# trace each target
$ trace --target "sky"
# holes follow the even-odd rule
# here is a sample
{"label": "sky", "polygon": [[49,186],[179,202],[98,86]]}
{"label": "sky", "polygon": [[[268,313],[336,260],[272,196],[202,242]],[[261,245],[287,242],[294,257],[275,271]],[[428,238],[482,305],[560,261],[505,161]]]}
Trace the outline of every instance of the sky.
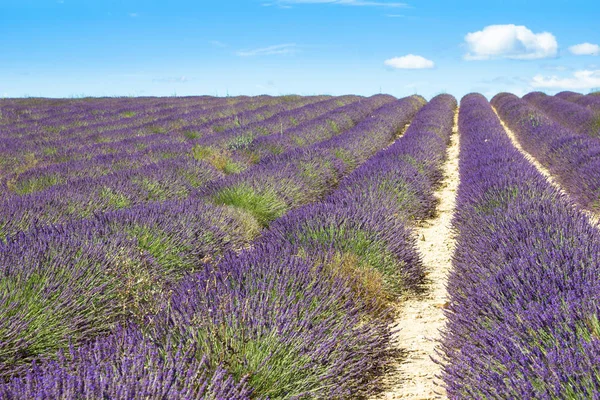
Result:
{"label": "sky", "polygon": [[180,0],[0,0],[0,97],[165,96],[208,95],[350,94],[370,95],[384,92],[399,97],[417,93],[428,98],[440,93],[451,93],[459,98],[470,92],[478,92],[490,97],[499,92],[508,91],[520,95],[536,90],[552,93],[569,90],[585,93],[600,88],[600,1],[558,0],[446,1],[440,0],[256,0],[235,1]]}

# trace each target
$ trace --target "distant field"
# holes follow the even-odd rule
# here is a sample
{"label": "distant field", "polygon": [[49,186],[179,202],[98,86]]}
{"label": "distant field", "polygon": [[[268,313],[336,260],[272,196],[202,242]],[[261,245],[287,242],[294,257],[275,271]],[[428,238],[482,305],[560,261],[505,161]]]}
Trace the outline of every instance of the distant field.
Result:
{"label": "distant field", "polygon": [[41,99],[0,99],[0,399],[240,399],[549,398],[596,398],[600,392],[600,259],[600,95],[563,92],[552,97],[536,91],[521,98],[504,92],[489,101],[479,94],[466,95],[459,103],[452,95],[441,94],[428,101],[416,95],[398,99],[390,95],[122,98]]}

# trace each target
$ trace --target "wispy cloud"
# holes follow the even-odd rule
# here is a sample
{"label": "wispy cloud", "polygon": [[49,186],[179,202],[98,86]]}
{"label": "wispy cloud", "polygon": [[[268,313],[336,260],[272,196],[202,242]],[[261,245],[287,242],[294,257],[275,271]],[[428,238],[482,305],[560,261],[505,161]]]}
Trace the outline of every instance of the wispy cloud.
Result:
{"label": "wispy cloud", "polygon": [[539,67],[541,68],[548,71],[557,71],[562,72],[567,71],[572,69],[573,68],[563,65],[544,64]]}
{"label": "wispy cloud", "polygon": [[484,60],[502,58],[511,59],[530,60],[554,57],[557,55],[558,45],[555,36],[548,32],[534,33],[525,26],[519,26],[511,24],[505,25],[491,25],[486,27],[480,31],[469,33],[465,36],[465,40],[470,52],[465,55],[465,60]]}
{"label": "wispy cloud", "polygon": [[381,1],[357,0],[276,0],[269,3],[264,3],[263,6],[278,6],[288,8],[293,5],[300,4],[326,4],[335,5],[352,6],[375,7],[400,8],[410,8],[407,3],[391,1],[393,2]]}
{"label": "wispy cloud", "polygon": [[237,52],[236,54],[241,57],[265,56],[268,55],[289,55],[297,53],[298,49],[296,44],[290,43],[292,44],[285,44],[269,46],[267,47],[248,50],[242,50]]}
{"label": "wispy cloud", "polygon": [[505,85],[503,86],[515,85],[519,86],[520,85],[526,84],[530,81],[528,79],[523,77],[517,76],[509,77],[511,76],[500,76],[490,79],[483,79],[478,83],[497,85]]}
{"label": "wispy cloud", "polygon": [[401,19],[414,20],[420,19],[420,17],[402,14],[399,14],[392,13],[388,14],[384,14],[384,17],[389,18]]}
{"label": "wispy cloud", "polygon": [[560,89],[567,89],[571,90],[582,89],[590,89],[600,87],[600,70],[580,70],[573,73],[572,77],[562,78],[555,76],[547,77],[540,75],[534,76],[530,83],[535,88]]}
{"label": "wispy cloud", "polygon": [[139,16],[139,14],[137,13],[129,13],[128,15],[133,18],[135,18]]}
{"label": "wispy cloud", "polygon": [[156,78],[152,79],[153,82],[162,83],[184,83],[190,81],[189,77],[184,76],[180,76],[182,77],[168,77]]}

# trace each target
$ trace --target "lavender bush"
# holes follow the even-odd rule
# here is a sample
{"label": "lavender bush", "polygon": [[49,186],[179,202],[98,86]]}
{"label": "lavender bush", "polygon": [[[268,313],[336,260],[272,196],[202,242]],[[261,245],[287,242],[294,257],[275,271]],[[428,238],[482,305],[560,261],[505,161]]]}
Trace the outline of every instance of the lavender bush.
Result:
{"label": "lavender bush", "polygon": [[540,92],[531,92],[523,97],[523,99],[534,105],[551,118],[575,132],[592,137],[600,138],[600,116],[588,109],[572,102],[556,97],[548,96]]}
{"label": "lavender bush", "polygon": [[555,122],[531,105],[515,96],[507,93],[502,93],[495,96],[491,102],[501,117],[516,135],[518,140],[525,150],[531,154],[554,175],[564,190],[568,192],[581,207],[591,210],[598,210],[600,191],[600,142],[596,139],[581,135]]}
{"label": "lavender bush", "polygon": [[582,94],[570,91],[563,91],[556,94],[555,97],[560,98],[560,99],[572,102],[576,102],[585,96]]}
{"label": "lavender bush", "polygon": [[243,378],[237,383],[223,368],[218,368],[211,375],[207,374],[206,360],[195,360],[191,348],[175,347],[169,344],[163,347],[157,346],[153,341],[146,338],[134,327],[118,328],[114,334],[104,337],[78,348],[71,347],[67,353],[61,353],[56,361],[33,365],[24,379],[14,379],[0,386],[0,398],[8,400],[29,399],[61,399],[65,400],[106,398],[126,400],[134,398],[155,399],[215,399],[250,400],[251,391]]}
{"label": "lavender bush", "polygon": [[[276,129],[280,119],[276,118],[276,125],[268,123],[239,131],[229,132],[225,134],[211,137],[199,141],[194,149],[194,156],[199,159],[207,160],[214,165],[222,165],[221,169],[227,172],[227,167],[234,170],[242,170],[258,162],[266,156],[274,154],[281,154],[292,149],[308,146],[343,133],[354,126],[380,107],[396,100],[393,96],[383,95],[376,95],[369,98],[331,109],[332,104],[316,104],[310,114],[315,118],[296,124],[288,122],[289,127],[286,131]],[[300,121],[300,116],[291,116],[291,121]],[[339,105],[340,100],[336,99],[334,105]],[[322,112],[323,107],[330,111]]]}
{"label": "lavender bush", "polygon": [[[0,252],[7,257],[6,270],[15,275],[15,280],[28,279],[21,275],[30,270],[46,270],[47,254],[57,254],[50,264],[59,269],[72,264],[78,247],[95,244],[102,258],[126,252],[125,261],[101,262],[95,275],[110,280],[112,291],[102,289],[102,293],[112,294],[112,298],[103,302],[107,307],[100,310],[106,324],[97,324],[93,302],[70,310],[67,300],[71,296],[94,299],[94,291],[102,287],[98,282],[78,277],[79,268],[88,274],[94,271],[86,262],[63,273],[51,273],[52,279],[41,281],[32,295],[27,290],[27,285],[16,285],[11,296],[24,297],[15,307],[15,311],[3,322],[2,326],[26,326],[31,323],[27,308],[34,301],[42,309],[41,316],[53,308],[66,328],[53,330],[51,341],[36,335],[36,331],[18,332],[0,340],[17,354],[1,361],[9,372],[36,357],[52,355],[52,351],[66,346],[71,324],[76,322],[87,335],[71,337],[76,342],[110,330],[115,323],[133,318],[143,324],[155,314],[172,283],[206,263],[210,265],[217,263],[222,253],[229,249],[239,249],[258,233],[261,224],[265,225],[279,213],[317,199],[330,189],[329,182],[336,173],[337,178],[389,143],[423,104],[420,98],[407,98],[385,106],[341,139],[329,141],[317,149],[305,149],[295,154],[278,156],[235,179],[225,180],[180,202],[152,203],[96,216],[91,221],[72,222],[60,226],[34,229],[27,233],[12,235]],[[55,232],[52,243],[39,247],[41,231]],[[337,149],[345,149],[352,158],[349,166],[335,157]],[[15,250],[25,243],[32,254],[27,257],[14,258]],[[367,133],[373,139],[370,146],[361,145]],[[274,215],[269,207],[281,205],[281,198],[285,203]],[[206,200],[224,207],[205,204]],[[255,212],[266,208],[266,215]],[[326,163],[322,156],[328,157],[332,164]],[[321,172],[329,170],[329,178]],[[75,255],[64,251],[71,248]],[[315,181],[315,174],[323,178]],[[71,246],[70,240],[80,244]],[[298,186],[294,192],[294,181]]]}
{"label": "lavender bush", "polygon": [[36,357],[49,355],[66,346],[111,330],[120,322],[135,321],[142,323],[161,308],[171,285],[183,275],[192,272],[201,264],[217,259],[228,249],[241,249],[257,233],[258,227],[243,218],[236,210],[188,201],[150,205],[106,214],[92,219],[59,226],[42,228],[17,235],[0,246],[0,304],[3,310],[0,314],[0,378],[18,372],[20,367]]}
{"label": "lavender bush", "polygon": [[600,113],[600,98],[597,94],[589,94],[580,98],[576,100],[576,103],[587,108],[596,113]]}
{"label": "lavender bush", "polygon": [[[168,355],[151,362],[165,367],[157,372],[159,378],[172,372],[169,356],[180,349],[190,356],[177,365],[180,371],[189,371],[188,366],[202,365],[201,377],[220,377],[218,386],[246,396],[245,383],[252,389],[253,397],[345,397],[362,393],[364,382],[377,371],[383,360],[389,333],[385,319],[371,319],[373,304],[356,298],[343,277],[324,278],[323,267],[311,260],[299,258],[294,248],[280,241],[264,239],[240,254],[229,252],[215,265],[208,260],[196,264],[196,273],[169,287],[174,296],[159,312],[146,315],[144,326],[127,335],[135,337],[139,329],[161,349],[167,349]],[[306,149],[268,158],[244,178],[237,181],[232,177],[199,193],[200,197],[227,205],[226,210],[254,210],[256,205],[264,204],[264,191],[271,187],[276,195],[296,203],[286,203],[286,207],[295,207],[311,200],[306,193],[289,189],[291,182],[297,182],[315,194],[313,201],[328,192],[313,178],[322,174],[319,168],[327,168],[340,174],[347,173],[378,150],[389,144],[423,104],[420,98],[407,98],[382,107],[373,116],[346,133]],[[156,393],[163,381],[152,378],[155,369],[146,370],[133,385],[125,374],[115,374],[109,385],[103,384],[107,370],[126,365],[121,352],[109,359],[96,357],[106,346],[110,355],[112,338],[107,345],[100,338],[79,352],[75,348],[62,358],[42,360],[25,375],[11,380],[3,386],[4,393],[38,393],[48,387],[70,388],[62,396],[72,398],[90,392],[86,387],[103,387],[105,396],[119,397],[119,393]],[[149,266],[158,270],[151,276],[161,276],[160,268],[188,264],[176,258],[188,253],[193,240],[181,241],[181,252],[174,250],[175,264],[160,248],[148,249],[147,231],[156,236],[156,229],[168,230],[162,224],[175,216],[161,217],[147,229],[137,228],[146,218],[123,225],[118,224],[130,210],[120,210],[118,216],[106,215],[106,225],[131,236],[132,247],[146,251]],[[223,196],[223,191],[246,185],[259,194],[259,202],[229,202],[222,199],[239,199],[240,195]],[[134,360],[148,358],[146,344],[137,347],[129,346],[127,353]],[[190,384],[174,381],[174,395],[186,391]],[[193,387],[198,390],[206,387],[207,378]],[[132,365],[131,376],[137,377],[140,369]],[[322,156],[331,161],[333,168],[325,165]],[[166,249],[177,249],[179,245],[169,243]],[[74,371],[91,371],[83,377]],[[139,211],[131,210],[131,220]],[[259,183],[260,175],[267,183]],[[206,256],[205,252],[199,252],[198,257]],[[202,397],[202,391],[192,393]],[[166,210],[173,206],[164,203]],[[141,287],[135,293],[144,293]]]}
{"label": "lavender bush", "polygon": [[[85,218],[95,212],[101,212],[130,206],[150,201],[161,201],[186,197],[196,188],[209,181],[220,179],[223,174],[204,162],[195,162],[189,157],[193,146],[184,144],[174,145],[165,144],[148,148],[142,156],[134,157],[126,152],[121,152],[119,157],[111,157],[106,161],[106,157],[99,156],[75,168],[75,173],[84,168],[88,174],[93,171],[92,165],[101,165],[97,177],[75,179],[61,185],[56,185],[61,178],[71,173],[70,166],[74,163],[64,163],[46,169],[46,174],[38,175],[39,170],[21,174],[22,178],[12,183],[13,190],[23,193],[34,193],[18,198],[13,196],[5,200],[3,210],[6,214],[0,217],[0,238],[38,224],[59,223],[69,219]],[[105,175],[106,168],[115,168],[117,160],[126,166],[136,162],[143,165],[135,169],[124,169]],[[153,158],[160,160],[154,163],[144,165]],[[40,210],[35,215],[29,212],[33,209]],[[69,198],[62,195],[66,192],[70,193]],[[364,107],[370,107],[368,101]],[[303,121],[299,115],[297,121]],[[226,142],[226,138],[220,141]]]}
{"label": "lavender bush", "polygon": [[[575,207],[573,203],[548,183],[512,144],[485,98],[477,93],[462,98],[459,119],[459,131],[461,135],[460,182],[457,204],[457,211],[453,224],[458,234],[458,242],[448,286],[450,297],[447,326],[443,342],[444,379],[449,398],[539,399],[597,398],[600,391],[600,337],[598,333],[598,303],[596,299],[599,286],[598,261],[600,234]],[[502,115],[514,96],[503,95],[495,100]]]}

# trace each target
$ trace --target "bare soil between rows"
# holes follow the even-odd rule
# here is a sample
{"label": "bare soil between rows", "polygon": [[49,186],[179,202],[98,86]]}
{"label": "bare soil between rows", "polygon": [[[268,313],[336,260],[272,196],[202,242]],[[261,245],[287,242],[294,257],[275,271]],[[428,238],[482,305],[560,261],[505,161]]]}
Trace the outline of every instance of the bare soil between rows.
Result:
{"label": "bare soil between rows", "polygon": [[384,390],[375,396],[372,400],[411,399],[445,399],[446,395],[440,378],[441,366],[433,360],[446,320],[444,312],[448,299],[446,288],[447,277],[451,268],[455,241],[451,226],[459,180],[458,170],[459,142],[457,123],[458,113],[457,109],[453,132],[444,167],[444,178],[435,195],[439,200],[435,218],[421,222],[415,230],[418,237],[418,249],[424,263],[427,273],[423,294],[417,296],[413,295],[400,300],[397,305],[397,316],[391,328],[395,330],[393,338],[393,345],[399,357],[389,368],[382,380],[381,385]]}

